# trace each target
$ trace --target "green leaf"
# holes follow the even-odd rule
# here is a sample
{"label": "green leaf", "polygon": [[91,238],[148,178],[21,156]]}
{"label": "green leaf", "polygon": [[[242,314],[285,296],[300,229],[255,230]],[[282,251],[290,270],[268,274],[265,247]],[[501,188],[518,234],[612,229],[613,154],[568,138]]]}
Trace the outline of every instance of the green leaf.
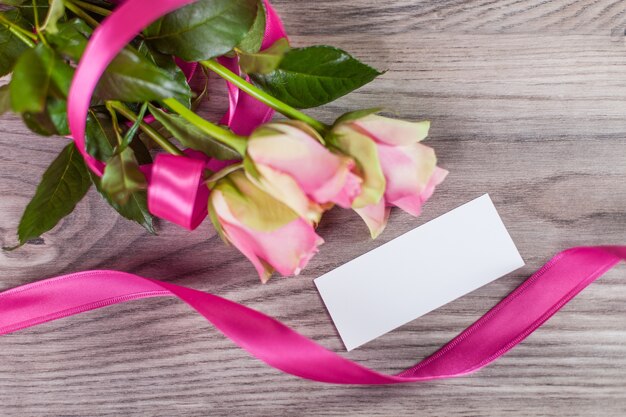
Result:
{"label": "green leaf", "polygon": [[159,51],[166,54],[175,55],[187,61],[192,62],[208,59],[222,55],[230,51],[245,38],[256,19],[258,6],[258,0],[201,0],[179,9],[165,16],[147,28],[144,32],[146,40]]}
{"label": "green leaf", "polygon": [[188,102],[190,98],[190,91],[186,82],[182,84],[173,79],[168,72],[160,68],[143,57],[136,52],[126,48],[117,56],[109,66],[99,83],[95,93],[99,97],[105,100],[116,100],[132,102],[140,102],[158,100],[174,97],[187,97]]}
{"label": "green leaf", "polygon": [[[13,34],[9,28],[0,22],[0,77],[9,74],[12,70],[16,62],[23,52],[30,48],[21,40]],[[18,10],[10,10],[0,14],[9,21],[18,23],[21,19]]]}
{"label": "green leaf", "polygon": [[138,136],[136,136],[137,140],[132,141],[129,146],[134,152],[139,165],[143,165],[152,163],[152,157],[148,148]]}
{"label": "green leaf", "polygon": [[0,0],[0,4],[11,6],[18,6],[26,2],[26,0]]}
{"label": "green leaf", "polygon": [[117,153],[122,152],[127,148],[134,138],[136,134],[139,129],[140,124],[143,120],[145,116],[146,112],[148,108],[148,103],[144,102],[136,119],[133,123],[131,127],[127,130],[123,138],[116,151]]}
{"label": "green leaf", "polygon": [[101,161],[107,161],[113,154],[113,150],[117,142],[114,128],[110,116],[106,113],[90,109],[86,120],[85,139],[86,149],[88,154]]}
{"label": "green leaf", "polygon": [[9,87],[8,85],[2,85],[4,86],[0,86],[0,116],[6,113],[11,110],[10,96]]}
{"label": "green leaf", "polygon": [[[37,15],[42,22],[44,16],[47,16],[49,7],[49,0],[25,0],[19,5],[19,9],[25,20],[27,20],[33,26],[35,26],[35,10],[37,11]],[[10,1],[14,1],[16,0],[8,0]]]}
{"label": "green leaf", "polygon": [[50,6],[45,20],[43,24],[40,29],[42,31],[53,34],[58,32],[57,22],[65,16],[65,6],[63,0],[50,0]]}
{"label": "green leaf", "polygon": [[266,13],[265,6],[263,1],[259,1],[257,8],[257,13],[253,24],[249,31],[241,41],[237,47],[240,50],[247,53],[255,53],[260,50],[264,38],[266,26]]}
{"label": "green leaf", "polygon": [[101,180],[94,174],[90,172],[91,179],[97,190],[108,204],[122,216],[127,219],[136,222],[145,228],[150,234],[156,234],[153,222],[153,217],[148,210],[147,201],[147,193],[144,191],[137,191],[130,194],[128,201],[122,206],[115,201],[102,189]]}
{"label": "green leaf", "polygon": [[58,24],[58,32],[47,36],[48,40],[57,52],[77,62],[79,61],[87,44],[88,38],[91,36],[92,30],[85,22],[79,19],[74,19],[67,22]]}
{"label": "green leaf", "polygon": [[[113,155],[117,140],[110,114],[92,108],[89,112],[86,124],[86,146],[88,153],[100,160],[105,161],[110,159]],[[153,218],[149,212],[147,205],[147,193],[142,190],[128,193],[128,199],[125,204],[121,204],[114,200],[102,186],[102,180],[90,172],[91,179],[97,190],[108,204],[121,215],[125,218],[137,222],[149,232],[155,234],[153,223]],[[147,163],[151,161],[150,155],[140,141],[132,141],[130,145],[140,162]]]}
{"label": "green leaf", "polygon": [[58,97],[67,98],[72,82],[75,70],[59,56],[55,54],[53,64],[51,93]]}
{"label": "green leaf", "polygon": [[233,149],[219,142],[208,136],[195,126],[187,121],[179,115],[167,113],[151,105],[149,108],[151,113],[155,118],[159,122],[177,139],[178,139],[183,146],[200,151],[211,157],[222,160],[228,160],[239,159],[240,155]]}
{"label": "green leaf", "polygon": [[57,134],[56,129],[54,123],[47,112],[35,113],[27,112],[23,112],[22,117],[23,121],[27,128],[28,128],[33,132],[39,135],[44,136],[51,136]]}
{"label": "green leaf", "polygon": [[46,101],[46,106],[44,111],[39,113],[29,112],[22,113],[22,117],[25,124],[30,130],[37,134],[45,136],[60,135],[70,135],[67,117],[67,102],[63,99],[49,97]]}
{"label": "green leaf", "polygon": [[239,65],[244,72],[248,74],[254,73],[259,74],[268,74],[276,70],[279,66],[284,56],[290,49],[287,39],[281,38],[276,41],[272,46],[262,51],[255,53],[249,53],[243,52],[239,54]]}
{"label": "green leaf", "polygon": [[[86,126],[85,139],[87,152],[95,158],[101,161],[107,161],[114,155],[116,146],[118,146],[118,142],[113,123],[110,114],[96,107],[92,107],[89,111],[86,122]],[[129,145],[135,153],[135,156],[139,164],[144,164],[151,163],[152,159],[148,150],[141,140],[132,140]]]}
{"label": "green leaf", "polygon": [[176,82],[185,93],[174,96],[188,108],[191,108],[191,100],[193,93],[187,81],[187,78],[181,68],[176,63],[171,55],[162,54],[150,48],[149,47],[146,42],[142,42],[137,51],[143,55],[160,68],[168,73],[171,79]]}
{"label": "green leaf", "polygon": [[44,111],[40,112],[22,112],[22,118],[25,124],[30,130],[39,135],[46,136],[59,135],[66,136],[70,134],[67,117],[67,103],[65,99],[52,96],[46,99]]}
{"label": "green leaf", "polygon": [[124,205],[128,202],[133,193],[138,191],[145,190],[147,186],[147,182],[145,176],[140,170],[132,148],[126,148],[124,151],[111,157],[107,162],[101,184],[102,188],[117,204]]}
{"label": "green leaf", "polygon": [[312,46],[310,47],[293,49],[286,53],[280,64],[279,68],[268,74],[249,74],[254,82],[260,87],[278,99],[294,107],[301,108],[307,108],[316,107],[330,102],[366,84],[383,73],[359,61],[340,49],[328,46]]}
{"label": "green leaf", "polygon": [[[117,100],[131,102],[140,102],[158,100],[174,97],[184,102],[190,102],[191,91],[184,77],[174,76],[171,68],[161,68],[150,60],[134,49],[127,47],[113,60],[101,78],[94,94],[104,100]],[[59,33],[48,35],[49,41],[58,52],[76,62],[80,60],[86,46],[91,30],[83,21],[75,19],[69,22],[59,24]]]}
{"label": "green leaf", "polygon": [[73,74],[73,69],[54,54],[52,50],[43,44],[39,44],[34,48],[28,50],[22,54],[15,65],[10,83],[10,89],[12,109],[17,113],[27,112],[38,113],[45,111],[47,97],[51,95],[66,98]]}
{"label": "green leaf", "polygon": [[67,114],[67,103],[65,100],[57,99],[48,99],[47,106],[47,113],[51,121],[55,128],[56,134],[59,135],[66,136],[70,134],[68,123]]}
{"label": "green leaf", "polygon": [[66,98],[72,79],[74,70],[54,53],[50,48],[43,44],[39,44],[38,46],[23,53],[16,63],[9,86],[11,106],[16,113],[22,113],[22,117],[27,127],[37,134],[46,136],[70,134],[67,124]]}
{"label": "green leaf", "polygon": [[76,205],[85,195],[91,184],[84,161],[73,143],[66,146],[45,172],[33,198],[27,206],[18,227],[18,235],[20,244],[37,237],[55,227],[59,221],[73,211]]}

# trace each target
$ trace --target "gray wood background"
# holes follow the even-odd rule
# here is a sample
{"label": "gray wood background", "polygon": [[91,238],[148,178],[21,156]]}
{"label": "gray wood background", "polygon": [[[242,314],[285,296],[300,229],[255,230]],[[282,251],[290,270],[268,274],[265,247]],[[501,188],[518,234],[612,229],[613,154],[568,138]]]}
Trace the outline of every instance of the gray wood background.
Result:
{"label": "gray wood background", "polygon": [[[626,244],[626,0],[525,0],[391,0],[377,3],[366,0],[274,1],[296,46],[329,42],[388,72],[369,86],[311,114],[328,121],[345,110],[382,105],[396,111],[399,117],[432,119],[432,133],[428,141],[451,174],[417,220],[395,210],[387,231],[374,243],[355,213],[335,210],[325,218],[319,230],[327,242],[301,276],[260,285],[251,266],[237,251],[222,244],[208,223],[191,233],[161,222],[159,237],[148,236],[141,228],[118,218],[93,191],[63,224],[38,242],[11,253],[0,253],[1,290],[55,275],[84,269],[115,268],[213,292],[273,315],[332,349],[342,352],[342,346],[312,282],[315,277],[485,192],[490,193],[528,266],[346,355],[378,370],[400,371],[430,353],[470,324],[558,251],[574,245]],[[181,303],[166,299],[135,302],[97,311],[0,338],[0,416],[94,416],[317,415],[384,416],[419,415],[464,416],[625,416],[626,412],[626,267],[620,266],[595,283],[522,344],[490,367],[462,379],[393,387],[347,387],[322,385],[283,375],[237,349]],[[66,140],[31,135],[14,116],[0,118],[0,244],[13,244],[18,219],[45,168]]]}

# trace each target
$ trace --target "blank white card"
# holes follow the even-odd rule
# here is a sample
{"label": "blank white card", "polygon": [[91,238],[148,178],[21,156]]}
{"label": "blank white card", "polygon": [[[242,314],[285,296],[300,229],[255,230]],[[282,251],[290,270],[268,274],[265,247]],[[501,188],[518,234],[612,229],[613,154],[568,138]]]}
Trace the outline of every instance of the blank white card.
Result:
{"label": "blank white card", "polygon": [[316,279],[315,283],[338,331],[347,349],[351,350],[470,292],[524,265],[523,260],[497,212],[489,196],[485,194],[363,255]]}

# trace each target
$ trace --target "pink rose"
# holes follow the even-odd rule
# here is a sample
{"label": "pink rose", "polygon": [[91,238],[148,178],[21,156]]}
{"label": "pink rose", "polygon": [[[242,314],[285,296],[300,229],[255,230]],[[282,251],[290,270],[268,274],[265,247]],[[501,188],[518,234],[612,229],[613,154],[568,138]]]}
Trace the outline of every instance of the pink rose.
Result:
{"label": "pink rose", "polygon": [[390,206],[396,206],[415,216],[420,214],[423,205],[432,195],[436,186],[444,180],[448,172],[436,166],[437,160],[433,149],[419,143],[427,136],[430,124],[428,121],[414,123],[392,119],[372,114],[359,117],[346,115],[334,126],[330,136],[332,144],[351,157],[357,162],[359,175],[363,178],[362,193],[353,201],[353,208],[364,219],[374,238],[380,234],[386,225]]}
{"label": "pink rose", "polygon": [[268,123],[255,130],[249,139],[245,164],[246,171],[252,180],[273,196],[286,204],[301,216],[313,222],[318,222],[323,210],[333,203],[345,208],[350,208],[354,200],[361,193],[361,178],[352,172],[355,164],[351,158],[331,152],[322,144],[323,140],[312,128],[301,122]]}
{"label": "pink rose", "polygon": [[214,225],[224,240],[231,243],[251,261],[256,269],[262,282],[267,282],[275,269],[284,276],[298,275],[312,257],[318,251],[317,247],[323,243],[323,239],[317,235],[312,225],[287,206],[262,190],[252,183],[243,171],[238,170],[219,180],[213,188],[209,198],[209,214]]}

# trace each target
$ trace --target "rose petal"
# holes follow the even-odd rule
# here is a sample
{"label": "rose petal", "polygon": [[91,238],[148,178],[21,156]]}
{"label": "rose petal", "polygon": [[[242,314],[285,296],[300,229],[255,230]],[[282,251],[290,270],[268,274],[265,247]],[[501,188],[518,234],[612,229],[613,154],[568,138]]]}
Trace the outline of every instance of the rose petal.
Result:
{"label": "rose petal", "polygon": [[[252,136],[249,142],[247,154],[257,167],[264,165],[278,172],[291,176],[303,191],[307,195],[316,202],[321,204],[332,202],[343,204],[346,197],[354,193],[354,180],[347,184],[353,164],[348,158],[332,153],[327,149],[315,138],[300,128],[285,124],[273,124],[264,126],[262,134]],[[268,133],[275,129],[275,134]],[[347,186],[348,190],[343,189]]]}
{"label": "rose petal", "polygon": [[357,197],[361,194],[362,178],[355,174],[351,172],[347,172],[347,177],[341,190],[334,198],[333,201],[338,205],[343,208],[351,208],[354,201]]}
{"label": "rose petal", "polygon": [[430,121],[411,122],[393,119],[372,114],[360,119],[354,121],[351,123],[360,130],[378,142],[388,145],[401,146],[405,146],[413,144],[422,140],[427,137],[430,126]]}
{"label": "rose petal", "polygon": [[419,195],[426,186],[436,167],[436,157],[433,149],[418,143],[407,146],[399,147],[378,144],[377,147],[382,168],[386,179],[387,185],[385,192],[385,198],[388,203],[394,204],[395,201],[408,196]]}
{"label": "rose petal", "polygon": [[427,185],[423,189],[421,193],[407,196],[396,200],[392,203],[394,205],[416,217],[420,215],[423,204],[431,197],[434,192],[436,186],[443,182],[448,173],[449,172],[438,167],[437,166]]}
{"label": "rose petal", "polygon": [[271,267],[284,276],[297,275],[304,268],[323,242],[322,238],[316,234],[314,228],[304,220],[299,218],[271,232],[258,231],[247,228],[234,217],[221,193],[218,191],[213,193],[211,201],[219,219],[224,233],[229,241],[251,261],[257,271],[262,282],[266,283],[271,274]]}
{"label": "rose petal", "polygon": [[379,203],[360,208],[354,209],[355,212],[364,220],[370,231],[372,239],[374,239],[379,236],[385,228],[390,214],[390,208],[386,206],[384,199],[380,199]]}
{"label": "rose petal", "polygon": [[331,202],[335,203],[344,208],[350,208],[354,200],[361,192],[361,187],[362,179],[351,172],[355,165],[353,160],[345,157],[341,157],[342,165],[335,171],[335,175],[319,188],[315,189],[311,194],[312,200],[322,203]]}
{"label": "rose petal", "polygon": [[268,166],[262,165],[258,165],[256,168],[260,175],[258,179],[249,174],[248,177],[252,182],[256,183],[268,193],[288,206],[300,216],[308,220],[313,223],[318,223],[323,211],[319,205],[309,199],[292,177],[275,170]]}
{"label": "rose petal", "polygon": [[385,178],[380,164],[376,142],[369,137],[361,133],[346,125],[340,125],[333,129],[334,143],[341,151],[355,160],[358,165],[358,175],[362,181],[360,194],[354,199],[352,207],[357,208],[362,208],[369,205],[377,203],[383,197],[385,189]]}

